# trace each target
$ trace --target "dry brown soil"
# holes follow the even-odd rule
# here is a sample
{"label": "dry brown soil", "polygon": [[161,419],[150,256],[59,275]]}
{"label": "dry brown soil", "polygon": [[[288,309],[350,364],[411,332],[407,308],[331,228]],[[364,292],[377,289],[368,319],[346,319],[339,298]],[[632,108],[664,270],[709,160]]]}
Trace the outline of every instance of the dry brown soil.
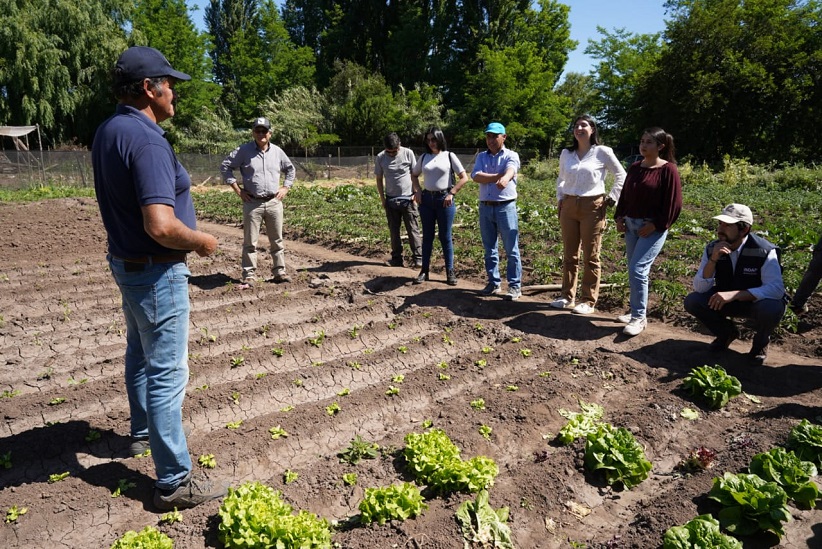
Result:
{"label": "dry brown soil", "polygon": [[[290,241],[286,253],[295,281],[281,285],[263,283],[250,290],[238,289],[241,229],[201,223],[220,238],[221,248],[213,258],[191,258],[190,384],[183,414],[193,430],[189,440],[192,457],[213,453],[218,464],[209,474],[235,484],[256,479],[277,488],[293,506],[343,523],[333,541],[346,548],[461,548],[463,544],[454,513],[467,494],[430,499],[428,510],[416,520],[369,527],[352,524],[364,489],[407,479],[401,455],[404,434],[420,430],[424,419],[445,430],[468,458],[482,454],[497,460],[501,471],[490,493],[493,507],[509,506],[516,547],[660,547],[664,530],[717,507],[705,497],[715,476],[725,471],[741,472],[754,454],[784,443],[790,429],[801,419],[822,416],[819,323],[773,346],[766,366],[754,370],[745,364],[746,341],[735,342],[730,353],[716,357],[706,351],[708,336],[654,320],[638,338],[624,338],[614,310],[584,318],[548,308],[551,294],[529,291],[516,303],[479,296],[482,281],[462,279],[457,287],[446,286],[440,271],[426,284],[411,286],[412,269],[386,267],[382,260]],[[0,392],[0,456],[10,452],[12,467],[0,470],[0,511],[22,506],[29,510],[15,522],[0,524],[0,547],[73,548],[109,547],[123,532],[158,524],[159,515],[150,503],[153,480],[152,459],[128,457],[128,411],[122,378],[124,339],[119,293],[106,269],[104,232],[92,199],[66,199],[35,204],[0,204]],[[582,469],[583,443],[561,448],[551,440],[564,423],[559,408],[577,410],[577,398],[604,405],[608,422],[629,428],[644,447],[654,469],[649,479],[630,491],[613,491]],[[692,402],[679,386],[691,367],[717,362],[740,378],[745,393],[720,411],[710,411]],[[184,522],[160,526],[180,549],[217,548],[217,501],[183,512]],[[822,512],[790,508],[794,518],[781,541],[767,534],[744,539],[745,547],[822,547]],[[387,449],[383,457],[353,466],[339,462],[336,456],[356,434]],[[719,452],[716,468],[691,475],[677,474],[676,465],[699,445]],[[137,485],[116,499],[111,496],[121,478]],[[280,424],[292,436],[272,441],[267,429]],[[405,376],[397,396],[385,395],[397,373]],[[346,488],[340,478],[345,472],[358,472],[359,484]],[[689,421],[679,415],[684,407],[698,408],[701,418]],[[285,469],[300,473],[297,482],[283,484]],[[483,397],[487,409],[475,412],[468,402]],[[48,484],[49,474],[70,472],[65,480]],[[477,432],[483,423],[494,429],[488,441]],[[325,408],[338,401],[342,412],[331,418]],[[319,346],[308,342],[322,332],[326,337]],[[271,268],[268,258],[261,257],[261,269]],[[87,442],[91,429],[103,436]]]}

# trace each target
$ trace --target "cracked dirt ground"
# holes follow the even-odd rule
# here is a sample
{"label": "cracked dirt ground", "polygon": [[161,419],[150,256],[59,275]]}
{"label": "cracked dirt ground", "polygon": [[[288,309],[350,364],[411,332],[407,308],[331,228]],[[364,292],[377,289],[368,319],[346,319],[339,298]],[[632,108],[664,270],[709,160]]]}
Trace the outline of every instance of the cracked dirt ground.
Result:
{"label": "cracked dirt ground", "polygon": [[[612,312],[582,318],[549,308],[550,295],[528,292],[516,303],[478,296],[482,281],[462,279],[457,287],[446,287],[440,275],[417,287],[409,283],[415,272],[337,250],[288,240],[286,255],[295,280],[282,285],[264,283],[243,291],[237,287],[242,234],[240,228],[201,223],[220,238],[220,250],[213,258],[192,258],[190,360],[191,377],[184,409],[192,457],[214,453],[217,467],[207,473],[235,484],[256,479],[275,487],[293,506],[342,523],[355,514],[365,488],[408,479],[398,453],[407,432],[421,431],[424,419],[445,430],[467,458],[482,454],[495,459],[501,470],[489,495],[494,507],[509,506],[514,543],[521,548],[570,547],[569,541],[593,547],[659,547],[665,529],[717,508],[706,497],[714,476],[743,470],[754,454],[784,443],[793,424],[822,415],[822,366],[819,358],[795,345],[776,345],[763,369],[748,369],[741,356],[748,343],[734,342],[733,352],[718,359],[705,351],[709,337],[655,321],[638,338],[624,339]],[[128,457],[128,410],[122,378],[124,343],[120,296],[106,268],[104,233],[92,199],[65,199],[37,203],[0,205],[0,316],[0,456],[10,452],[11,468],[0,470],[0,510],[27,507],[16,522],[0,524],[0,547],[71,548],[109,547],[123,532],[158,524],[159,515],[150,504],[154,470],[150,458]],[[651,477],[631,491],[613,492],[582,469],[582,442],[563,448],[551,440],[565,422],[558,409],[577,410],[577,398],[605,406],[605,420],[633,431],[653,465]],[[334,542],[349,548],[461,548],[464,544],[453,514],[468,495],[454,494],[429,500],[430,507],[420,518],[379,527],[347,526],[334,534]],[[759,402],[740,396],[720,412],[700,408],[680,389],[681,378],[694,366],[723,364]],[[216,502],[183,512],[184,522],[159,526],[180,549],[218,548]],[[745,547],[822,547],[822,513],[794,508],[783,540],[760,535],[744,539]],[[336,457],[356,434],[387,449],[381,458],[348,465]],[[698,445],[717,450],[716,468],[690,476],[676,475],[675,466]],[[699,408],[701,418],[692,422],[679,416],[683,407]],[[121,479],[136,485],[118,498],[111,496]],[[278,424],[291,436],[273,441],[267,430]],[[345,486],[340,477],[350,471],[360,475],[356,486]],[[299,480],[284,485],[283,472],[297,471]],[[473,410],[468,403],[483,397],[486,410]],[[48,484],[49,475],[68,472],[68,478]],[[481,424],[493,428],[489,441],[479,434]],[[341,411],[330,417],[325,408],[336,401]],[[390,384],[400,388],[398,395],[385,395]],[[263,252],[261,271],[269,266]]]}

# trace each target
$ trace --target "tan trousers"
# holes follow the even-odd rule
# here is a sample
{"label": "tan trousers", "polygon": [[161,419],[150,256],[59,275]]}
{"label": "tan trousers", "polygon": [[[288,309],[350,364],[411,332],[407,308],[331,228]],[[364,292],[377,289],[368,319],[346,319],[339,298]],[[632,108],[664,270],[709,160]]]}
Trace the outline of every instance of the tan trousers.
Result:
{"label": "tan trousers", "polygon": [[571,302],[575,301],[579,264],[579,256],[581,247],[584,266],[580,302],[594,306],[598,298],[601,271],[600,252],[602,236],[606,226],[606,211],[605,196],[581,197],[570,195],[565,195],[562,202],[560,221],[564,250],[562,276],[562,297]]}

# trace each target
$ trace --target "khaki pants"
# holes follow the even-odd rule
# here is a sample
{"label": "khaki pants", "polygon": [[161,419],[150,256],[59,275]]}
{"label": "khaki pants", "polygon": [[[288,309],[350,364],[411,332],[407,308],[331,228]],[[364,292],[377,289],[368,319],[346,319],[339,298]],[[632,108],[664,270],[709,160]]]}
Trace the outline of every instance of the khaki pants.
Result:
{"label": "khaki pants", "polygon": [[562,202],[560,221],[564,250],[562,269],[562,297],[571,302],[575,301],[578,274],[580,249],[581,247],[584,266],[580,302],[594,306],[598,298],[601,269],[600,254],[602,235],[606,226],[606,211],[605,196],[581,197],[570,195],[565,195]]}
{"label": "khaki pants", "polygon": [[270,244],[270,249],[273,261],[272,272],[273,276],[285,274],[284,247],[282,230],[283,226],[283,203],[276,199],[265,201],[258,199],[254,199],[249,202],[243,202],[243,215],[244,237],[242,256],[242,264],[243,278],[254,278],[257,268],[257,256],[256,249],[262,223],[265,223],[266,231]]}

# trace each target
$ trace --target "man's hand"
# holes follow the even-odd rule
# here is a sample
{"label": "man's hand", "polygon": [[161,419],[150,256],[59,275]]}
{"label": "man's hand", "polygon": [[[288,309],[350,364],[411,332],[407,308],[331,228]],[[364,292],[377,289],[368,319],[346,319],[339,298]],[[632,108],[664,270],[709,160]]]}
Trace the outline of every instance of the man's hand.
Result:
{"label": "man's hand", "polygon": [[626,225],[623,217],[619,217],[615,219],[616,223],[616,227],[619,233],[626,233],[627,231],[627,227]]}
{"label": "man's hand", "polygon": [[206,233],[200,233],[202,236],[202,241],[199,247],[194,250],[199,256],[204,257],[208,256],[214,253],[218,246],[218,241],[213,235]]}
{"label": "man's hand", "polygon": [[285,197],[289,191],[289,187],[281,186],[280,186],[277,192],[276,197],[277,201],[282,201]]}
{"label": "man's hand", "polygon": [[236,187],[235,189],[235,193],[240,197],[242,202],[249,202],[251,201],[253,197],[246,190],[242,188]]}
{"label": "man's hand", "polygon": [[715,243],[712,253],[711,258],[715,263],[723,257],[723,256],[728,255],[733,251],[731,248],[729,243],[725,241],[719,241]]}
{"label": "man's hand", "polygon": [[511,178],[507,176],[507,174],[503,176],[496,182],[496,187],[500,190],[501,190],[505,189],[508,184],[509,183]]}
{"label": "man's hand", "polygon": [[733,290],[732,291],[718,292],[711,296],[708,301],[709,308],[719,311],[725,304],[736,300],[741,291]]}

